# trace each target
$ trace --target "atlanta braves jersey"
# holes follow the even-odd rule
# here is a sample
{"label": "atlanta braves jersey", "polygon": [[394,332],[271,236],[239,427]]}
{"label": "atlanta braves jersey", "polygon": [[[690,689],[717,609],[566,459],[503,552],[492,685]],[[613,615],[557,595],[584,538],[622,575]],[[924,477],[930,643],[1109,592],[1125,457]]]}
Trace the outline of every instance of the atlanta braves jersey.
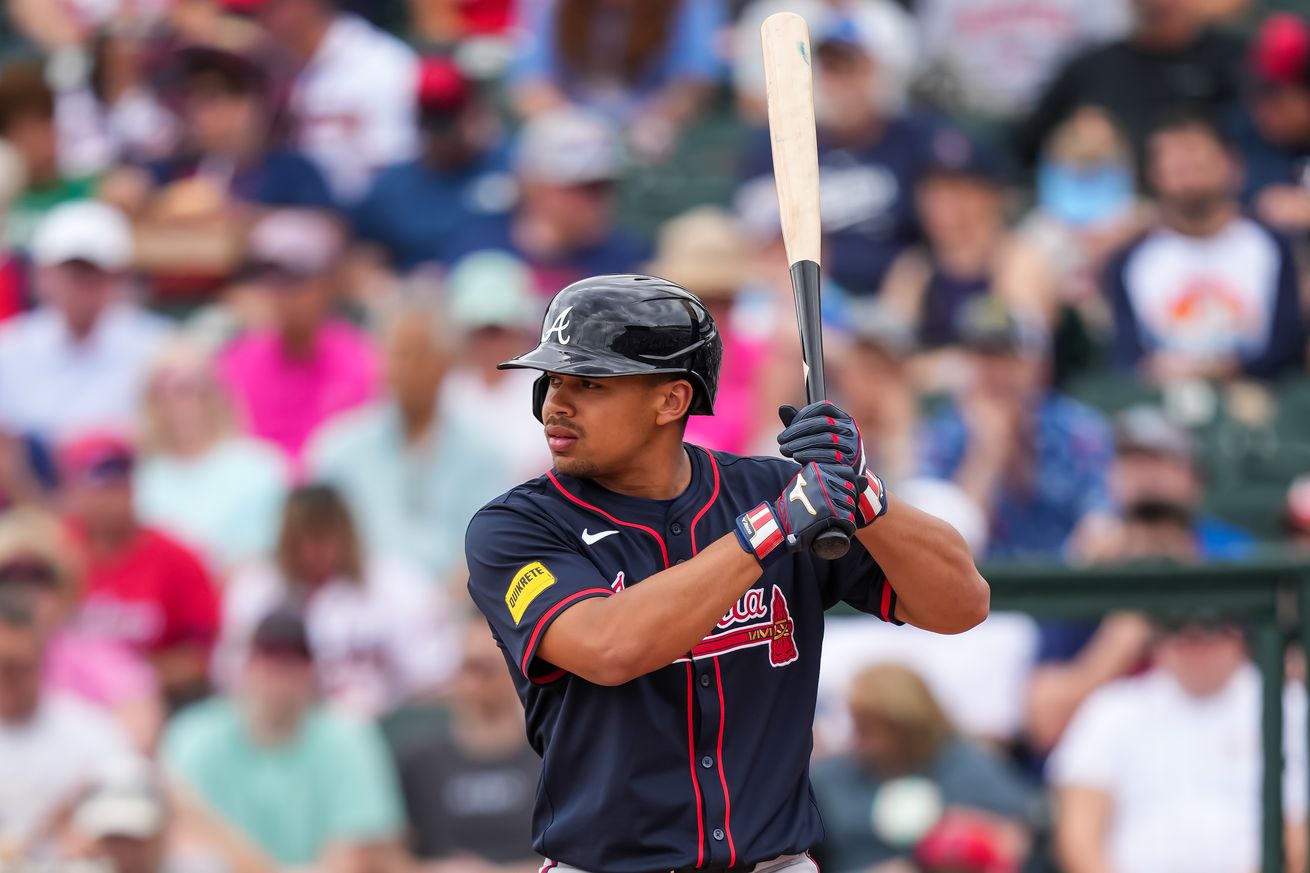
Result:
{"label": "atlanta braves jersey", "polygon": [[897,597],[872,557],[856,544],[843,559],[828,563],[802,552],[774,562],[694,649],[667,666],[618,687],[596,686],[539,658],[536,651],[548,627],[568,607],[586,598],[615,596],[733,531],[737,514],[780,493],[799,467],[782,459],[740,457],[687,446],[694,473],[687,491],[673,500],[640,499],[610,492],[591,481],[550,473],[517,487],[484,507],[469,525],[466,544],[470,591],[505,655],[524,705],[529,740],[544,762],[533,819],[533,847],[546,858],[596,873],[646,873],[690,867],[743,865],[806,851],[823,837],[807,776],[825,610],[839,602],[892,621]]}

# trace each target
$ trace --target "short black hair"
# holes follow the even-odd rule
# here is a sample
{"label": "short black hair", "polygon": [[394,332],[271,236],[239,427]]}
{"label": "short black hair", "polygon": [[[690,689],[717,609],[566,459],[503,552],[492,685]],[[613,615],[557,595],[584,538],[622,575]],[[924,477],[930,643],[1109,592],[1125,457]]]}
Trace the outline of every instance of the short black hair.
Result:
{"label": "short black hair", "polygon": [[1213,112],[1204,107],[1193,104],[1180,104],[1164,109],[1149,130],[1148,141],[1162,134],[1190,131],[1203,133],[1211,138],[1225,150],[1230,151],[1234,149],[1235,145],[1228,131]]}

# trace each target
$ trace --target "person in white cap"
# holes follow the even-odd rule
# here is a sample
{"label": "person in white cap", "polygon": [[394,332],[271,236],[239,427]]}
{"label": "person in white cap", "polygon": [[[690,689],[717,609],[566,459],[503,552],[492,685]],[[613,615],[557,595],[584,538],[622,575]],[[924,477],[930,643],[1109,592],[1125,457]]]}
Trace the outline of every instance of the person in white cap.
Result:
{"label": "person in white cap", "polygon": [[57,441],[79,431],[108,427],[127,431],[134,421],[145,371],[158,345],[170,332],[166,322],[130,302],[128,292],[133,255],[132,230],[127,220],[116,208],[98,201],[74,201],[55,208],[38,227],[31,245],[36,287],[43,304],[34,311],[11,319],[0,328],[0,429]]}
{"label": "person in white cap", "polygon": [[522,199],[510,226],[510,248],[535,270],[538,286],[553,291],[579,279],[592,275],[634,272],[650,255],[648,244],[615,226],[616,188],[625,168],[625,155],[617,132],[600,116],[587,110],[572,107],[554,110],[534,118],[523,127],[515,154],[515,167]]}
{"label": "person in white cap", "polygon": [[[517,420],[531,401],[534,377],[526,371],[497,369],[498,363],[511,357],[535,338],[542,308],[534,298],[532,274],[522,261],[510,254],[489,251],[473,252],[455,263],[447,278],[448,309],[452,327],[458,335],[459,350],[442,385],[442,405],[449,415],[470,416],[475,420],[508,422]],[[520,478],[536,475],[550,466],[549,454],[532,427],[501,427],[483,435]]]}

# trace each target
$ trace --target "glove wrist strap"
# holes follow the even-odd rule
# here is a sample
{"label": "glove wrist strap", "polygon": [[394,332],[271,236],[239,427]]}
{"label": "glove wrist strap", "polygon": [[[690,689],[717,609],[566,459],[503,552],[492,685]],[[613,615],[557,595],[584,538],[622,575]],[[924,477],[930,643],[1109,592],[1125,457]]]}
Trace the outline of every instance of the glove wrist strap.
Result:
{"label": "glove wrist strap", "polygon": [[880,478],[874,474],[866,472],[867,484],[865,490],[858,496],[858,506],[862,528],[871,524],[887,512],[888,500],[885,488]]}
{"label": "glove wrist strap", "polygon": [[781,524],[773,507],[766,501],[737,517],[734,532],[743,550],[752,555],[763,565],[768,557],[776,553],[785,540]]}

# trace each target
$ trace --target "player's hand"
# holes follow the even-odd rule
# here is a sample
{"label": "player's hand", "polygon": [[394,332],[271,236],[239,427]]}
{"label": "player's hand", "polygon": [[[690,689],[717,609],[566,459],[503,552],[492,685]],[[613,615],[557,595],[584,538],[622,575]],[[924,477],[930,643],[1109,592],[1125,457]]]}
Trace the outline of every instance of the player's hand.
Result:
{"label": "player's hand", "polygon": [[828,530],[837,529],[849,536],[853,535],[857,527],[857,478],[847,466],[811,463],[804,466],[790,481],[776,501],[762,503],[737,518],[736,535],[744,550],[756,556],[762,564],[779,554],[808,550],[819,535]]}
{"label": "player's hand", "polygon": [[799,410],[789,405],[780,406],[779,413],[784,429],[777,437],[781,454],[801,464],[816,463],[848,466],[855,475],[859,497],[857,521],[860,528],[866,527],[887,511],[886,491],[880,478],[868,469],[862,435],[857,424],[849,414],[827,400],[812,403]]}

